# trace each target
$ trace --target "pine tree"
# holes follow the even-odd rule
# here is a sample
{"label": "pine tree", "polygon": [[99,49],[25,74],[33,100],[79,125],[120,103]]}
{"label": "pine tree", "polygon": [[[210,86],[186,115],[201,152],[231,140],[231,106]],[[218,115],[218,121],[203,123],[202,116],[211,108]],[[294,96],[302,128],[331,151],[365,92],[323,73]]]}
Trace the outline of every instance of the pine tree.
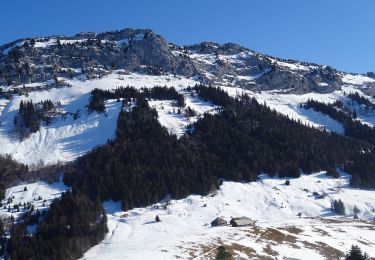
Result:
{"label": "pine tree", "polygon": [[341,215],[345,215],[345,207],[342,201],[341,200],[340,198],[337,202],[337,200],[334,201],[333,206],[333,210],[336,214]]}
{"label": "pine tree", "polygon": [[352,245],[351,249],[347,254],[345,259],[348,260],[365,260],[369,259],[368,255],[366,253],[362,253],[362,250],[356,245]]}

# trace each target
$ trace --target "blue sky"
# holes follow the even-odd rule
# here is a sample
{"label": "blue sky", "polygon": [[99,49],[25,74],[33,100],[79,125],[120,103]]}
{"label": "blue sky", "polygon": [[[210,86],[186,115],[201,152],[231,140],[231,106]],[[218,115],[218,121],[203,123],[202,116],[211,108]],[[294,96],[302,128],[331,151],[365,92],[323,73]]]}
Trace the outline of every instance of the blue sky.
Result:
{"label": "blue sky", "polygon": [[105,0],[66,0],[62,1],[40,0],[2,0],[0,11],[0,44],[28,36],[44,36],[56,34],[72,35],[82,31],[105,31],[128,27],[137,28],[149,28],[162,35],[172,42],[180,44],[190,44],[203,41],[228,42],[238,43],[256,51],[280,57],[304,60],[332,66],[345,71],[362,73],[375,70],[375,1],[371,0],[210,0],[191,0],[187,1],[171,0],[139,0],[135,1]]}

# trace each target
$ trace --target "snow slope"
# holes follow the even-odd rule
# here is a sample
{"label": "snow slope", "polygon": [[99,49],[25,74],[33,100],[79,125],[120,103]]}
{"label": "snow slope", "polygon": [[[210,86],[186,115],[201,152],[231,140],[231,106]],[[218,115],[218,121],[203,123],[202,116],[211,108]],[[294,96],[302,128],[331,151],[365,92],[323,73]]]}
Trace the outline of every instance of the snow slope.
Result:
{"label": "snow slope", "polygon": [[[12,215],[16,220],[26,210],[22,206],[19,211],[14,209],[14,205],[28,203],[30,202],[34,206],[35,210],[46,210],[55,198],[59,198],[62,192],[68,190],[68,187],[63,184],[62,180],[56,181],[58,182],[49,183],[42,181],[31,183],[22,183],[16,186],[11,187],[7,189],[5,194],[5,198],[1,201],[2,207],[0,207],[0,218],[10,218]],[[8,202],[9,197],[12,200],[9,204]],[[9,212],[8,207],[11,207]]]}
{"label": "snow slope", "polygon": [[[182,109],[178,115],[178,108],[173,106],[173,101],[150,101],[150,105],[158,111],[160,123],[167,128],[169,132],[175,134],[179,137],[184,134],[188,125],[194,122],[205,113],[217,113],[217,108],[213,104],[203,101],[187,92],[184,88],[197,84],[195,78],[187,78],[170,75],[155,76],[129,73],[119,70],[100,78],[89,80],[79,77],[73,79],[59,78],[67,83],[67,87],[54,88],[48,89],[50,82],[26,84],[26,87],[40,88],[30,92],[26,95],[15,96],[10,100],[0,99],[0,141],[2,145],[1,154],[11,154],[13,158],[30,166],[43,164],[51,164],[71,161],[86,153],[95,147],[104,143],[109,139],[114,138],[117,118],[121,108],[121,104],[114,101],[107,102],[106,106],[107,110],[106,114],[88,113],[87,108],[91,91],[96,88],[109,90],[122,86],[133,86],[137,88],[160,86],[174,87],[185,96],[186,106],[197,112],[196,116],[188,118]],[[346,85],[342,86],[341,90],[326,94],[310,93],[301,95],[291,94],[281,91],[267,91],[255,92],[233,87],[221,87],[233,96],[245,93],[281,113],[310,126],[322,128],[342,134],[344,130],[341,124],[329,117],[311,109],[306,110],[300,106],[310,98],[322,102],[331,103],[339,99],[345,104],[349,102],[344,93],[357,92],[374,102],[373,98],[365,95],[361,90],[360,83],[371,79],[363,76],[354,76],[349,74],[343,77]],[[67,117],[59,117],[49,126],[43,125],[39,131],[21,141],[13,131],[13,120],[18,110],[21,100],[31,100],[35,103],[47,99],[61,103],[60,113],[67,113]],[[350,108],[356,110],[359,120],[370,125],[375,125],[375,111],[366,111],[358,105]],[[241,62],[241,54],[219,57],[229,62]],[[202,61],[211,62],[215,57],[206,55]],[[74,119],[73,114],[79,113],[78,119]],[[18,88],[22,86],[12,86],[5,89]]]}
{"label": "snow slope", "polygon": [[[343,174],[339,180],[328,177],[322,172],[311,175],[304,175],[298,179],[292,179],[290,186],[285,186],[285,180],[263,176],[257,182],[243,183],[225,182],[217,193],[206,196],[191,195],[185,199],[171,201],[164,211],[162,203],[145,208],[137,208],[124,213],[120,209],[120,204],[115,202],[103,203],[107,211],[109,232],[104,240],[85,254],[83,259],[199,259],[213,258],[219,245],[224,245],[239,259],[257,259],[262,256],[272,259],[284,259],[284,257],[296,259],[333,259],[347,251],[352,244],[357,244],[371,256],[375,256],[375,224],[368,221],[374,219],[375,201],[375,191],[353,189],[348,186],[349,176]],[[258,221],[255,227],[234,228],[229,226],[211,227],[209,223],[219,216],[229,221],[231,217],[246,216]],[[335,216],[330,209],[333,199],[341,199],[346,207],[347,216],[342,217]],[[353,206],[360,208],[359,216],[361,220],[353,221]],[[316,192],[320,195],[325,194],[325,198],[319,198],[312,193]],[[155,222],[155,215],[159,215],[161,222]],[[297,213],[302,213],[302,218],[297,217]]]}
{"label": "snow slope", "polygon": [[[157,110],[158,114],[158,119],[161,125],[168,129],[169,134],[174,134],[179,137],[186,133],[187,127],[195,122],[200,118],[206,113],[214,114],[218,112],[219,107],[210,102],[205,102],[196,96],[192,97],[190,93],[180,89],[179,92],[184,95],[185,100],[185,104],[186,104],[184,108],[179,108],[174,105],[175,101],[167,100],[153,100],[149,101],[149,105]],[[190,117],[186,115],[186,110],[188,107],[193,110],[196,114]]]}
{"label": "snow slope", "polygon": [[[298,120],[303,124],[318,128],[322,128],[342,134],[345,132],[342,124],[328,116],[310,109],[307,110],[300,106],[305,103],[310,99],[325,103],[333,103],[336,101],[341,101],[345,105],[349,104],[349,100],[346,96],[347,94],[356,92],[367,98],[372,102],[375,102],[374,98],[363,93],[360,88],[352,85],[345,85],[339,90],[329,93],[324,94],[316,93],[309,93],[300,95],[287,93],[280,91],[260,91],[256,92],[233,87],[221,86],[228,94],[235,97],[239,95],[246,94],[257,99],[259,103],[264,104],[282,114],[287,116],[292,119]],[[375,126],[375,111],[365,111],[358,105],[354,106],[348,106],[349,109],[357,111],[357,119],[363,123],[371,126]]]}

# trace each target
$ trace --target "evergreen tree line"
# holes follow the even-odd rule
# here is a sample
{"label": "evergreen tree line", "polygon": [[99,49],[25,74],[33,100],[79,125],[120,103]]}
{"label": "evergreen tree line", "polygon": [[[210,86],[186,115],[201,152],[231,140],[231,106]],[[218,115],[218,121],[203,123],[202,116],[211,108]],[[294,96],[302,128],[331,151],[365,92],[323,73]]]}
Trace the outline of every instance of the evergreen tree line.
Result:
{"label": "evergreen tree line", "polygon": [[[201,98],[212,101],[216,104],[222,106],[222,113],[215,115],[207,114],[194,125],[188,134],[179,139],[170,134],[158,123],[156,111],[150,108],[144,95],[138,92],[137,106],[130,112],[122,111],[119,116],[116,139],[80,158],[74,167],[67,171],[64,177],[65,182],[96,200],[104,200],[108,199],[121,200],[124,210],[157,202],[168,193],[174,198],[182,198],[193,193],[204,195],[217,188],[219,178],[236,181],[254,181],[261,172],[282,177],[298,177],[302,171],[306,173],[323,170],[330,170],[336,166],[345,167],[348,162],[357,165],[356,156],[374,148],[371,144],[324,131],[304,126],[260,104],[254,99],[245,96],[235,99],[228,96],[226,92],[219,89],[202,86],[193,88]],[[372,176],[358,173],[358,177],[364,183],[375,186]]]}
{"label": "evergreen tree line", "polygon": [[185,107],[185,101],[183,95],[178,93],[173,87],[166,87],[156,86],[152,88],[142,88],[141,93],[134,88],[130,87],[121,87],[117,88],[113,91],[108,90],[94,89],[91,93],[90,101],[89,106],[89,110],[94,111],[101,112],[105,112],[105,104],[106,100],[111,99],[118,99],[123,98],[125,102],[129,102],[132,98],[136,98],[141,95],[148,99],[167,100],[176,100],[176,105],[179,107]]}
{"label": "evergreen tree line", "polygon": [[[300,169],[307,174],[314,171],[325,170],[337,178],[336,166],[344,167],[349,172],[354,174],[354,168],[359,179],[366,180],[363,185],[375,186],[374,177],[369,174],[375,167],[368,167],[366,173],[361,173],[359,168],[364,168],[369,156],[373,156],[373,145],[362,141],[344,137],[336,134],[304,126],[258,103],[253,99],[243,96],[239,99],[230,98],[223,90],[201,86],[196,86],[199,96],[223,107],[223,113],[213,116],[206,116],[195,124],[193,135],[203,135],[199,140],[211,143],[211,137],[216,136],[210,145],[210,149],[215,148],[222,151],[222,160],[228,160],[228,165],[234,165],[233,161],[247,154],[254,153],[243,161],[250,162],[254,159],[260,170],[272,175],[297,177]],[[217,123],[226,124],[227,128],[217,125],[210,129],[210,124],[200,125],[210,119]],[[238,144],[232,145],[225,144],[224,140],[237,140]],[[232,129],[233,133],[226,138],[227,132]],[[219,132],[222,128],[226,132]],[[241,152],[237,149],[242,146]],[[234,151],[229,150],[236,146]]]}
{"label": "evergreen tree line", "polygon": [[348,162],[344,166],[344,171],[352,175],[350,182],[350,186],[358,188],[375,188],[375,178],[374,174],[375,170],[375,153],[373,150],[369,152],[355,153]]}
{"label": "evergreen tree line", "polygon": [[318,112],[320,112],[329,116],[333,119],[341,123],[344,127],[346,136],[354,138],[368,142],[375,145],[375,131],[373,127],[363,124],[359,120],[355,120],[356,116],[356,113],[351,111],[346,111],[342,109],[339,110],[335,108],[335,105],[327,104],[312,100],[308,100],[304,107],[307,109],[311,108]]}
{"label": "evergreen tree line", "polygon": [[107,223],[106,215],[100,203],[89,199],[86,195],[77,193],[67,192],[59,199],[54,201],[38,226],[35,234],[31,236],[27,233],[26,223],[16,225],[12,228],[10,237],[7,248],[7,255],[12,259],[51,259],[55,260],[76,259],[82,257],[83,253],[103,239],[107,230],[106,221]]}
{"label": "evergreen tree line", "polygon": [[33,103],[32,101],[21,101],[20,103],[18,117],[17,115],[14,119],[14,123],[20,130],[20,131],[24,130],[28,133],[33,133],[38,131],[40,127],[40,116],[38,111],[36,107]]}
{"label": "evergreen tree line", "polygon": [[375,104],[374,104],[367,98],[360,95],[358,94],[360,93],[356,92],[354,93],[350,93],[346,96],[349,98],[353,101],[357,102],[358,104],[363,105],[367,108],[370,109],[375,109]]}
{"label": "evergreen tree line", "polygon": [[142,91],[143,95],[147,98],[161,100],[176,100],[177,102],[177,106],[180,107],[184,107],[185,105],[184,95],[178,93],[175,88],[171,87],[166,87],[156,86],[152,88],[143,88]]}
{"label": "evergreen tree line", "polygon": [[4,199],[6,188],[13,184],[17,183],[21,180],[25,178],[29,171],[28,167],[13,160],[10,155],[0,155],[0,200]]}

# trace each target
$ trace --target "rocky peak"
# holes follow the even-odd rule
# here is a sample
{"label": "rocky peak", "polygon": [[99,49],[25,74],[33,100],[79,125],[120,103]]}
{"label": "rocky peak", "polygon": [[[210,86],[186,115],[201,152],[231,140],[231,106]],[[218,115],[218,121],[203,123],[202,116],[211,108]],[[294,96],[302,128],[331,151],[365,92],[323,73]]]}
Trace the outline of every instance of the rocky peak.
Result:
{"label": "rocky peak", "polygon": [[[221,44],[210,42],[205,42],[188,46],[180,46],[169,43],[165,38],[148,29],[125,29],[101,33],[89,32],[83,32],[70,37],[62,36],[54,36],[42,38],[22,39],[0,46],[0,85],[17,85],[34,82],[38,82],[65,77],[74,77],[83,73],[87,79],[104,76],[114,70],[121,69],[125,71],[158,75],[167,73],[190,77],[195,77],[208,84],[223,86],[232,86],[255,90],[280,90],[295,93],[304,93],[313,91],[323,93],[334,91],[342,86],[342,73],[330,67],[300,61],[281,59],[258,53],[234,43]],[[368,77],[374,77],[373,73],[369,73]]]}
{"label": "rocky peak", "polygon": [[199,54],[211,54],[228,55],[232,55],[237,54],[241,52],[249,51],[250,50],[237,44],[232,43],[220,44],[212,42],[204,42],[197,44],[184,47]]}

